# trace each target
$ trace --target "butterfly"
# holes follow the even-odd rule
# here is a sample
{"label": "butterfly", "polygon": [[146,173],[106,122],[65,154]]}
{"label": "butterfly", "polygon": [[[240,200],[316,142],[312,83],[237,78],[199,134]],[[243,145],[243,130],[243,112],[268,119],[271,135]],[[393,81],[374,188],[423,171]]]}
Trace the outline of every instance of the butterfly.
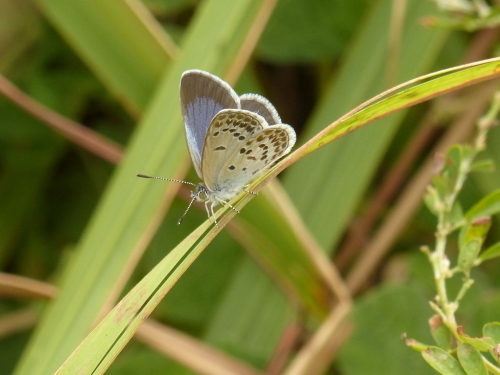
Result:
{"label": "butterfly", "polygon": [[190,155],[196,172],[202,182],[197,185],[189,182],[145,175],[136,175],[145,178],[153,178],[190,184],[196,187],[191,193],[191,200],[186,210],[178,221],[179,225],[194,201],[204,202],[208,217],[213,217],[214,223],[217,224],[213,208],[218,205],[226,205],[238,212],[228,201],[241,192],[256,193],[244,189],[256,178],[274,164],[279,159],[290,152],[296,141],[295,130],[289,125],[283,124],[274,106],[265,97],[255,94],[245,94],[239,97],[229,84],[216,76],[202,70],[189,70],[183,73],[180,83],[180,103],[185,126],[185,134]]}

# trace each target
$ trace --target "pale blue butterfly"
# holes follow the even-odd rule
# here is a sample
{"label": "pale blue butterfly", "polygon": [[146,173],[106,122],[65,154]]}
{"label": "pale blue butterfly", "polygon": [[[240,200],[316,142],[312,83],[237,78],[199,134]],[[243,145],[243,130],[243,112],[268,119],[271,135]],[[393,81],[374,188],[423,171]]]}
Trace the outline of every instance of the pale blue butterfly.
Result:
{"label": "pale blue butterfly", "polygon": [[145,175],[137,175],[146,178],[153,178],[190,184],[197,187],[191,194],[192,199],[178,223],[180,223],[194,201],[204,202],[208,216],[212,216],[217,225],[213,208],[219,204],[226,205],[238,212],[238,210],[227,202],[247,187],[250,182],[271,166],[284,155],[288,154],[295,143],[297,137],[292,127],[282,123],[277,111],[267,99],[257,94],[245,94],[239,97],[229,85],[219,78],[207,72],[199,70],[188,70],[181,76],[180,91],[181,107],[185,125],[185,131],[188,147],[194,167],[202,182],[197,185],[189,182]]}

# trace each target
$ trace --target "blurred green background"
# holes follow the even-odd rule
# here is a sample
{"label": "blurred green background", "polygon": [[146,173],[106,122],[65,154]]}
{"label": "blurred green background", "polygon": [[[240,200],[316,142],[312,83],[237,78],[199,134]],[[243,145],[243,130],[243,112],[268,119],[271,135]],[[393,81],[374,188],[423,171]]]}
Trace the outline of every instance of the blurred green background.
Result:
{"label": "blurred green background", "polygon": [[[242,74],[234,85],[238,94],[255,91],[267,97],[276,107],[283,121],[296,129],[300,145],[360,103],[394,85],[429,72],[493,56],[497,41],[496,30],[469,32],[424,27],[425,19],[444,16],[433,2],[408,0],[401,14],[390,0],[279,0],[268,21],[263,18],[262,35],[244,23],[260,21],[259,6],[273,8],[273,1],[242,5],[240,19],[223,13],[231,1],[157,0],[103,2],[0,0],[0,72],[33,99],[124,147],[141,138],[135,132],[152,118],[165,82],[175,75],[174,62],[187,60],[196,36],[200,50],[218,35],[211,29],[196,31],[210,15],[213,27],[227,30],[202,66],[192,59],[189,68],[209,69],[224,78],[238,55],[235,51],[253,32],[259,39],[240,68]],[[136,162],[130,174],[130,184],[141,184],[142,197],[115,175],[116,166],[67,140],[4,97],[0,95],[0,271],[63,287],[79,258],[74,254],[95,225],[110,186],[121,185],[122,201],[143,199],[151,188],[162,198],[167,186],[133,178],[135,173],[160,172],[198,182],[193,170],[183,177],[187,156],[181,130],[169,141],[180,150],[175,158],[155,158],[155,167]],[[392,115],[340,139],[291,166],[279,177],[307,230],[346,277],[366,250],[377,228],[381,228],[435,146],[467,111],[471,97],[489,96],[486,85],[477,85],[444,100],[435,100]],[[152,318],[205,342],[263,371],[276,363],[286,330],[298,324],[302,329],[290,352],[285,353],[290,359],[319,323],[277,284],[272,272],[244,250],[236,232],[224,231],[217,237],[154,311]],[[400,339],[402,333],[431,344],[427,319],[433,314],[427,303],[434,295],[431,269],[418,247],[434,243],[435,219],[421,204],[388,244],[382,260],[372,265],[372,272],[356,291],[351,333],[332,358],[327,374],[433,374],[418,353],[406,347]],[[33,332],[50,304],[46,299],[25,295],[0,286],[0,374],[34,374],[38,357],[45,356],[42,335],[34,345]],[[143,254],[113,270],[119,276],[133,269],[128,280],[117,281],[113,304],[157,264],[163,257],[205,219],[205,210],[191,210],[180,227],[176,223],[187,205],[183,189],[172,202]],[[498,261],[491,261],[474,272],[475,285],[461,304],[458,316],[468,335],[479,335],[483,324],[498,317],[500,306]],[[194,371],[133,339],[106,373],[113,374],[190,374]],[[459,198],[466,208],[500,185],[499,173],[473,176]],[[491,131],[486,154],[499,165],[500,127]],[[375,203],[382,204],[368,228],[358,226]],[[395,166],[406,160],[401,182],[387,181]],[[179,127],[178,116],[157,121],[158,128]],[[250,203],[245,209],[265,226],[266,217]],[[494,223],[487,243],[499,241],[498,221]],[[16,319],[28,310],[35,317],[26,324]],[[108,222],[121,220],[119,211],[109,213]],[[165,143],[143,144],[148,149],[161,149]],[[39,373],[54,373],[54,364],[42,368]],[[387,198],[380,198],[380,189],[390,189]],[[103,301],[96,303],[96,312],[105,306]],[[137,238],[148,231],[145,223]],[[103,250],[94,246],[95,258]],[[178,106],[174,99],[164,106]],[[451,259],[457,252],[451,245]],[[78,272],[92,272],[91,266]]]}

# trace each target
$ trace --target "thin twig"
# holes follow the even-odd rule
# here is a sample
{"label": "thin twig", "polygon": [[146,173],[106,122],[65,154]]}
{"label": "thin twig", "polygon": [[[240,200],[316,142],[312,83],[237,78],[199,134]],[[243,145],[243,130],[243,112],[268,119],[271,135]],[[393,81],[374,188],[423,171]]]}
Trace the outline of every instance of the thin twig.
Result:
{"label": "thin twig", "polygon": [[[221,352],[186,334],[152,320],[148,319],[138,329],[135,338],[168,357],[176,360],[200,374],[209,375],[262,375],[262,373],[248,364]],[[18,296],[33,298],[54,298],[58,289],[51,284],[44,282],[8,274],[0,274],[0,288],[5,285],[16,291]],[[26,309],[4,316],[0,320],[0,338],[31,328],[36,324],[38,316],[30,309]]]}
{"label": "thin twig", "polygon": [[323,374],[334,356],[333,353],[337,351],[343,341],[340,336],[347,337],[346,332],[343,330],[343,335],[339,335],[343,328],[350,326],[344,323],[351,309],[351,303],[339,303],[333,310],[310,339],[291,362],[284,375],[301,375],[306,374],[310,375]]}
{"label": "thin twig", "polygon": [[71,120],[66,118],[44,106],[34,100],[20,90],[0,73],[0,94],[3,94],[6,98],[46,124],[54,130],[81,147],[102,158],[116,165],[121,160],[123,153],[121,146],[91,130]]}

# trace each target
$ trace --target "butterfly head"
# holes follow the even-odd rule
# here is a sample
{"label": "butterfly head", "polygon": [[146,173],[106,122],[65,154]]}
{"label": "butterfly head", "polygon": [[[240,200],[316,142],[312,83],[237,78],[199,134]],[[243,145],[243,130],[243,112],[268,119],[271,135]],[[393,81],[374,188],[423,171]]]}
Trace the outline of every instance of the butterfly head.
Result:
{"label": "butterfly head", "polygon": [[191,198],[198,202],[205,202],[209,200],[209,195],[210,195],[208,190],[203,183],[199,183],[196,187],[196,189],[191,192]]}

